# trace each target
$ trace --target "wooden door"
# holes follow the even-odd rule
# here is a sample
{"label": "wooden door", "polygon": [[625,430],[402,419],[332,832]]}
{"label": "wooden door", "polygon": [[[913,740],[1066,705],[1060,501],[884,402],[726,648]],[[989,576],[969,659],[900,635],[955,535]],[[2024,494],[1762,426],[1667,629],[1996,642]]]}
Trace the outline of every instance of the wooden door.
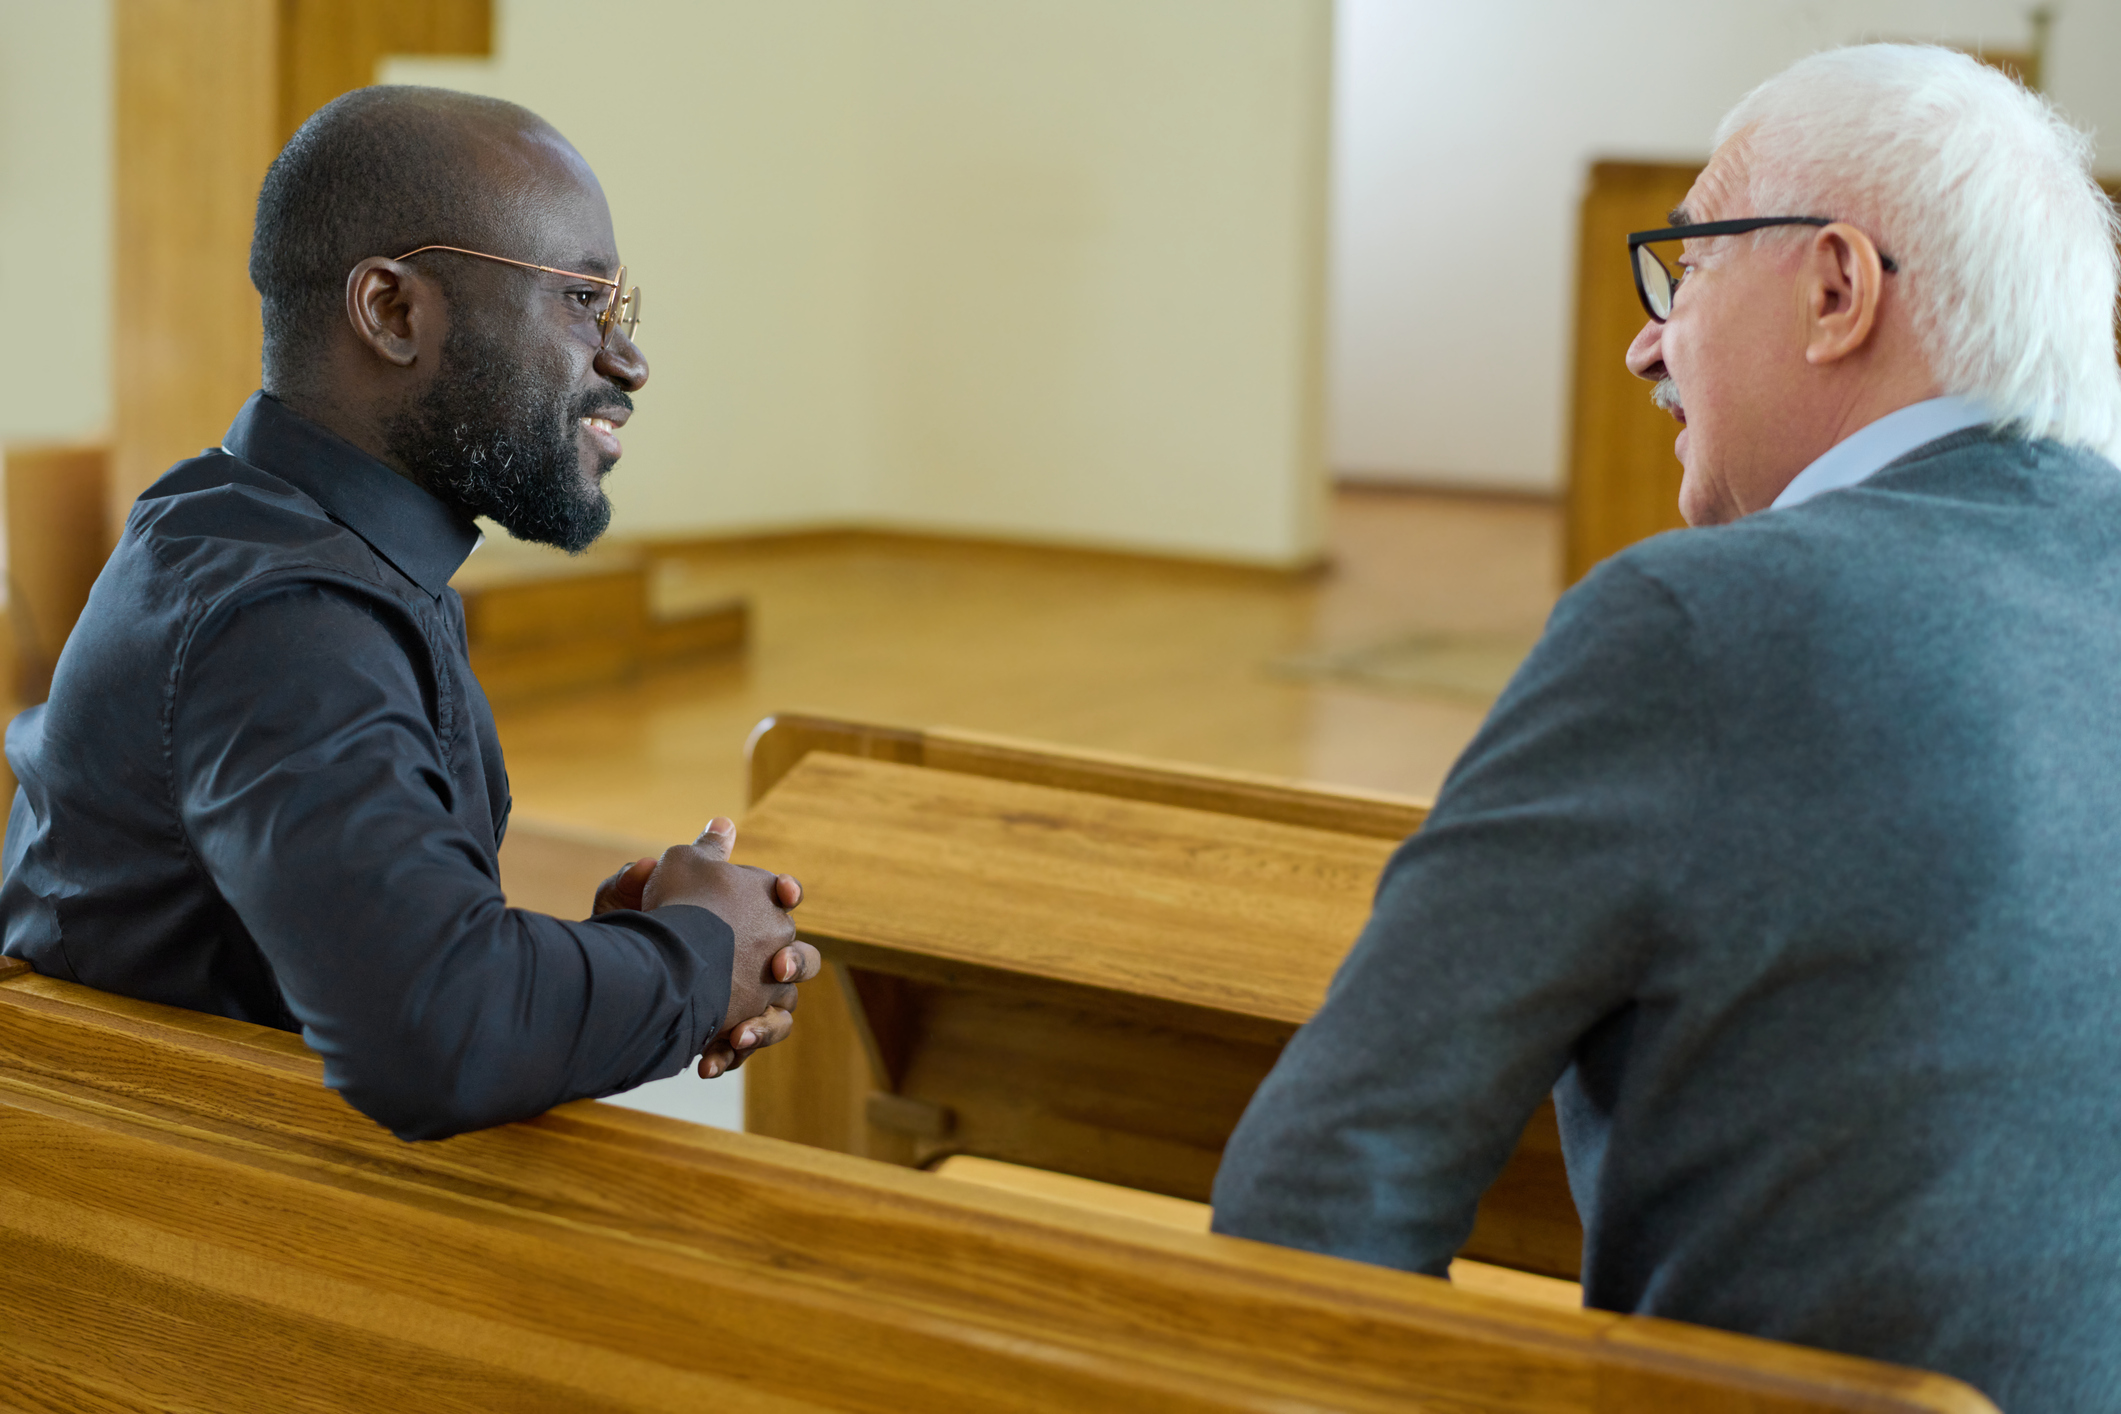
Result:
{"label": "wooden door", "polygon": [[1570,463],[1565,505],[1564,583],[1573,584],[1604,558],[1648,536],[1684,525],[1676,508],[1681,469],[1671,447],[1677,430],[1670,416],[1650,404],[1650,386],[1629,373],[1623,361],[1626,348],[1645,321],[1627,258],[1626,233],[1666,224],[1669,211],[1680,204],[1703,165],[1601,161],[1593,164],[1582,208],[1578,265]]}

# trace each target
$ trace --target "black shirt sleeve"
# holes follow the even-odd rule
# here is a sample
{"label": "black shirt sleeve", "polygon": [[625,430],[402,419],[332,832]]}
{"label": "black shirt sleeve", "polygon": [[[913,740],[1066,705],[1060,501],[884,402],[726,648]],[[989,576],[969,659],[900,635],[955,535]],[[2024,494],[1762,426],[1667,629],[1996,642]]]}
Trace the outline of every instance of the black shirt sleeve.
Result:
{"label": "black shirt sleeve", "polygon": [[496,876],[495,849],[452,814],[452,779],[431,714],[444,694],[421,625],[394,599],[346,585],[286,580],[203,616],[180,660],[168,717],[171,784],[186,843],[262,952],[307,1043],[324,1058],[326,1084],[404,1139],[434,1138],[533,1115],[569,1099],[606,1094],[677,1072],[719,1031],[728,999],[734,940],[726,922],[704,909],[678,905],[575,923],[508,907]]}

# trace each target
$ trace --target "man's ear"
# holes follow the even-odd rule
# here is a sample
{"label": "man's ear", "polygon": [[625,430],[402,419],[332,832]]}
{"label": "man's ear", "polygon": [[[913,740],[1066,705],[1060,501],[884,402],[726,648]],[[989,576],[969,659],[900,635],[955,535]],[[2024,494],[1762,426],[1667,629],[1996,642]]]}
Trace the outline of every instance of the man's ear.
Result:
{"label": "man's ear", "polygon": [[446,325],[442,294],[438,285],[404,262],[371,256],[357,263],[347,277],[345,311],[356,338],[386,362],[401,367],[412,367],[424,347],[432,347]]}
{"label": "man's ear", "polygon": [[1798,277],[1800,316],[1804,327],[1806,361],[1816,367],[1837,362],[1859,351],[1870,341],[1884,293],[1884,271],[1881,255],[1868,236],[1853,226],[1838,222],[1818,229],[1806,246]]}

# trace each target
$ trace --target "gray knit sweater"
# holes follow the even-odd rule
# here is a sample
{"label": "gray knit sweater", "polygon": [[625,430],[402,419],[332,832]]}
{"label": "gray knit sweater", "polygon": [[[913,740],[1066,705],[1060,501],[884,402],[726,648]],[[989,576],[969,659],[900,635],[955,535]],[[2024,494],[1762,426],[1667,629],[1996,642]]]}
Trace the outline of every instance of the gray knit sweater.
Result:
{"label": "gray knit sweater", "polygon": [[1553,1088],[1585,1239],[1587,1302],[1903,1362],[1964,1377],[2011,1411],[2121,1410],[2121,471],[2094,456],[1974,428],[1923,447],[1858,486],[1722,528],[1662,535],[1611,560],[1560,601],[1544,638],[1449,777],[1431,820],[1387,866],[1370,920],[1317,1015],[1259,1091],[1224,1156],[1214,1195],[1217,1230],[1441,1274],[1532,1109]]}

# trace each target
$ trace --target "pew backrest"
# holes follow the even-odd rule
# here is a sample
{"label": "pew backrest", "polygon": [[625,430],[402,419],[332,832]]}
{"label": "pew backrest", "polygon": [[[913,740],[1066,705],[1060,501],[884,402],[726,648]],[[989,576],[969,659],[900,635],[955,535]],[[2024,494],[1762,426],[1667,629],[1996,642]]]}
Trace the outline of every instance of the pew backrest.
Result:
{"label": "pew backrest", "polygon": [[[747,1129],[918,1167],[963,1153],[1199,1201],[1207,1198],[1224,1142],[1290,1035],[1311,1015],[1364,919],[1383,862],[1427,812],[1417,800],[949,730],[917,731],[788,713],[761,723],[749,746],[754,804],[739,835],[738,860],[796,872],[808,891],[797,925],[828,957],[828,985],[810,989],[793,1039],[753,1060],[745,1072]],[[1463,1256],[1574,1280],[1583,1246],[1551,1104],[1542,1104],[1481,1208]]]}
{"label": "pew backrest", "polygon": [[1397,841],[1417,831],[1428,811],[1428,802],[1395,795],[1061,746],[952,728],[920,730],[863,723],[816,714],[787,712],[761,720],[746,745],[750,799],[755,802],[808,753],[820,751],[1327,830]]}
{"label": "pew backrest", "polygon": [[1075,1408],[1571,1411],[1876,1411],[1972,1414],[1992,1407],[1966,1387],[1934,1375],[1641,1318],[1547,1310],[1455,1291],[1445,1282],[1062,1206],[751,1135],[725,1133],[584,1100],[528,1121],[432,1144],[399,1143],[322,1087],[321,1063],[291,1035],[92,991],[18,970],[0,981],[0,1371],[11,1402],[49,1408],[336,1409]]}

